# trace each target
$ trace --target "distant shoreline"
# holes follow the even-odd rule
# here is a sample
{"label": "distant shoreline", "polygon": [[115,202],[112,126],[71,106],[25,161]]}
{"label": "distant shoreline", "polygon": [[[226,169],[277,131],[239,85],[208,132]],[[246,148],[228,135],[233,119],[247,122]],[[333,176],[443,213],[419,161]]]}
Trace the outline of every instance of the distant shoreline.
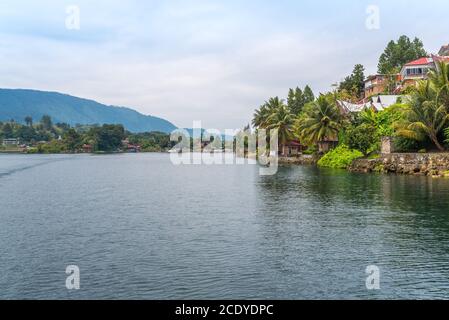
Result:
{"label": "distant shoreline", "polygon": [[13,154],[20,155],[103,155],[124,154],[145,154],[158,153],[169,154],[169,152],[167,151],[152,151],[130,152],[102,152],[80,153],[71,153],[67,152],[53,153],[30,153],[18,151],[10,151],[0,150],[0,155],[9,155]]}

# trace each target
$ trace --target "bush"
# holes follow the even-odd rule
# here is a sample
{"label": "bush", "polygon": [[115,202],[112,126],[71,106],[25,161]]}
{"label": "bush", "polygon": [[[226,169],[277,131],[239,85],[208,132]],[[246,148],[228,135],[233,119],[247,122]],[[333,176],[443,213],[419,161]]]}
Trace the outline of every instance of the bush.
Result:
{"label": "bush", "polygon": [[341,145],[336,148],[328,153],[323,157],[319,160],[318,165],[321,167],[337,168],[346,169],[351,165],[353,161],[359,158],[363,157],[363,153],[357,150],[351,150],[347,145]]}
{"label": "bush", "polygon": [[362,125],[348,129],[346,134],[347,144],[349,148],[355,150],[359,150],[365,155],[374,149],[376,149],[379,143],[379,138],[377,135],[376,128],[370,125],[366,124],[362,124]]}
{"label": "bush", "polygon": [[303,152],[304,155],[313,155],[317,153],[318,151],[318,150],[317,146],[313,146],[309,147],[304,151]]}
{"label": "bush", "polygon": [[56,154],[64,152],[64,146],[62,142],[55,140],[45,144],[39,144],[37,148],[39,153],[46,154]]}
{"label": "bush", "polygon": [[412,152],[416,151],[420,149],[420,143],[419,143],[415,140],[410,139],[402,137],[395,137],[394,141],[394,145],[397,152]]}

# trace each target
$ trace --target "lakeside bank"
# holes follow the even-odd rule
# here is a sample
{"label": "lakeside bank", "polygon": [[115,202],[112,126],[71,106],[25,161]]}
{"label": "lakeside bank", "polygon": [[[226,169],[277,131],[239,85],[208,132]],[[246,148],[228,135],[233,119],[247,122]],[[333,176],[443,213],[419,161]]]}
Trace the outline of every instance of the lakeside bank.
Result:
{"label": "lakeside bank", "polygon": [[357,159],[353,161],[348,170],[352,172],[365,173],[371,173],[373,172],[391,174],[398,174],[424,176],[439,177],[444,177],[449,178],[449,153],[393,153],[391,154],[382,154],[378,159]]}
{"label": "lakeside bank", "polygon": [[[402,175],[427,176],[437,178],[449,178],[449,152],[445,153],[400,153],[382,154],[377,158],[373,159],[367,158],[363,158],[355,159],[345,170],[355,173],[370,173],[393,174]],[[303,155],[293,158],[279,157],[279,165],[313,165],[317,166],[321,157],[309,155]]]}

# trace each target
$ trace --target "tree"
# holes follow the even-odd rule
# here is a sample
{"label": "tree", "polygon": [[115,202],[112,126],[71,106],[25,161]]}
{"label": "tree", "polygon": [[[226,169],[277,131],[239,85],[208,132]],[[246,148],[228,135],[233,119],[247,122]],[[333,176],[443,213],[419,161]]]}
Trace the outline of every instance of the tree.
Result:
{"label": "tree", "polygon": [[297,121],[296,126],[296,130],[300,139],[306,143],[313,144],[328,140],[337,140],[338,133],[342,125],[342,116],[338,108],[334,102],[330,101],[330,98],[323,95],[321,95],[315,102],[311,103],[309,108],[304,113]]}
{"label": "tree", "polygon": [[314,93],[313,92],[309,85],[305,85],[307,86],[304,89],[303,94],[304,100],[304,104],[307,104],[313,102],[315,99]]}
{"label": "tree", "polygon": [[261,128],[265,126],[265,123],[269,115],[269,111],[266,105],[262,105],[260,108],[255,111],[252,122],[253,126],[257,128]]}
{"label": "tree", "polygon": [[378,68],[378,74],[393,74],[398,73],[403,66],[407,63],[414,60],[427,56],[427,53],[424,48],[423,42],[417,38],[412,41],[406,36],[404,35],[399,38],[397,42],[391,40],[382,54],[379,59]]}
{"label": "tree", "polygon": [[296,115],[300,114],[305,103],[304,100],[303,91],[298,87],[295,89],[290,89],[289,92],[287,101],[287,105],[291,112],[292,113]]}
{"label": "tree", "polygon": [[41,119],[41,125],[42,125],[44,130],[48,130],[49,131],[53,128],[53,124],[50,116],[46,115],[44,115]]}
{"label": "tree", "polygon": [[437,70],[431,70],[428,75],[430,81],[437,91],[438,98],[446,107],[449,113],[449,64],[444,62],[437,62]]}
{"label": "tree", "polygon": [[293,138],[293,133],[294,117],[287,106],[280,100],[275,112],[270,115],[267,122],[268,123],[267,130],[278,130],[278,136],[281,149],[287,142]]}
{"label": "tree", "polygon": [[20,141],[25,141],[29,142],[35,139],[36,133],[34,128],[30,126],[20,126],[17,131],[17,137],[18,137],[22,140]]}
{"label": "tree", "polygon": [[379,141],[379,137],[377,136],[376,127],[372,125],[368,124],[362,124],[356,127],[352,127],[346,131],[347,146],[351,149],[360,151],[366,156],[371,148]]}
{"label": "tree", "polygon": [[3,134],[4,138],[12,138],[13,136],[13,131],[12,127],[10,123],[5,123],[3,126]]}
{"label": "tree", "polygon": [[364,93],[365,83],[364,84],[365,79],[364,70],[365,72],[364,66],[360,64],[356,64],[354,68],[352,74],[344,79],[344,81],[339,84],[339,91],[346,91],[350,93],[354,98],[358,99],[362,98]]}
{"label": "tree", "polygon": [[64,134],[63,139],[63,143],[65,144],[68,151],[74,152],[80,148],[82,144],[81,137],[74,129],[70,129]]}
{"label": "tree", "polygon": [[33,123],[33,120],[31,116],[27,116],[26,118],[25,116],[25,122],[27,126],[32,127]]}
{"label": "tree", "polygon": [[404,119],[396,123],[397,130],[397,134],[403,137],[420,141],[427,137],[431,140],[440,151],[444,151],[444,148],[439,139],[442,132],[449,120],[449,114],[445,105],[441,101],[439,94],[439,90],[429,81],[421,81],[412,91],[409,99],[404,110]]}
{"label": "tree", "polygon": [[287,105],[291,112],[292,113],[297,116],[301,113],[303,109],[306,104],[312,102],[315,98],[313,93],[310,87],[308,85],[303,89],[305,90],[301,90],[298,86],[296,89],[290,89],[289,92],[287,101]]}
{"label": "tree", "polygon": [[122,145],[122,141],[125,137],[125,131],[123,125],[108,125],[106,124],[101,127],[97,127],[91,128],[87,135],[87,141],[95,145],[95,150],[100,151],[107,151],[105,152],[117,151]]}
{"label": "tree", "polygon": [[267,101],[257,110],[255,112],[252,123],[253,123],[254,127],[258,128],[262,128],[266,129],[268,126],[268,120],[271,115],[282,105],[284,105],[284,101],[282,100],[278,97],[273,97],[275,98],[271,98]]}

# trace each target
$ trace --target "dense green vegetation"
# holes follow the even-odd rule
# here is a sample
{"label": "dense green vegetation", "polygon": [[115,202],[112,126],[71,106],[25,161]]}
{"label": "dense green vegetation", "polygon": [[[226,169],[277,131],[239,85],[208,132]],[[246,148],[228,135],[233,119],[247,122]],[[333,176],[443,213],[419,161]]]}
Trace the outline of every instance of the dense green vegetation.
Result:
{"label": "dense green vegetation", "polygon": [[424,48],[423,42],[420,39],[416,38],[412,41],[407,36],[403,35],[396,41],[390,41],[384,51],[379,60],[378,67],[378,74],[389,74],[398,73],[401,69],[403,65],[411,61],[427,56],[427,52]]}
{"label": "dense green vegetation", "polygon": [[[339,84],[334,92],[320,94],[316,99],[307,86],[307,99],[303,99],[306,90],[290,89],[286,105],[279,97],[271,98],[255,111],[253,122],[254,128],[271,129],[278,129],[281,146],[289,140],[296,139],[318,153],[320,145],[326,143],[338,143],[338,147],[324,156],[318,165],[340,168],[345,168],[355,159],[363,156],[373,158],[379,154],[381,138],[387,136],[393,137],[397,151],[405,152],[446,151],[449,146],[449,64],[440,63],[437,69],[430,72],[429,79],[419,82],[416,87],[407,88],[407,94],[400,98],[396,104],[381,111],[369,108],[357,113],[346,113],[337,101],[357,101],[363,96],[364,70],[363,65],[356,65],[351,75],[347,77]],[[379,72],[387,74],[397,73],[405,63],[427,55],[419,38],[412,41],[404,35],[397,42],[390,42],[379,60]]]}
{"label": "dense green vegetation", "polygon": [[341,169],[345,169],[350,166],[353,161],[364,156],[360,151],[350,149],[347,145],[342,144],[325,155],[319,160],[318,165],[324,167],[337,168]]}
{"label": "dense green vegetation", "polygon": [[[139,146],[141,151],[164,151],[172,147],[169,134],[157,132],[134,134],[126,131],[122,125],[106,124],[101,126],[97,125],[85,126],[80,125],[73,127],[65,123],[61,123],[53,124],[52,120],[50,116],[44,115],[39,122],[35,123],[31,116],[25,117],[23,125],[14,121],[4,122],[0,122],[0,142],[4,139],[19,139],[21,145],[26,147],[26,151],[30,153],[66,153],[89,152],[109,152],[126,151],[126,147],[123,142],[128,138],[128,145],[135,146]],[[2,146],[0,150],[7,150],[12,151],[20,149],[14,146]]]}
{"label": "dense green vegetation", "polygon": [[354,98],[351,100],[358,100],[363,97],[364,89],[364,85],[365,75],[364,73],[365,69],[363,65],[357,64],[354,68],[352,74],[344,79],[339,85],[339,91],[346,93],[348,98]]}

